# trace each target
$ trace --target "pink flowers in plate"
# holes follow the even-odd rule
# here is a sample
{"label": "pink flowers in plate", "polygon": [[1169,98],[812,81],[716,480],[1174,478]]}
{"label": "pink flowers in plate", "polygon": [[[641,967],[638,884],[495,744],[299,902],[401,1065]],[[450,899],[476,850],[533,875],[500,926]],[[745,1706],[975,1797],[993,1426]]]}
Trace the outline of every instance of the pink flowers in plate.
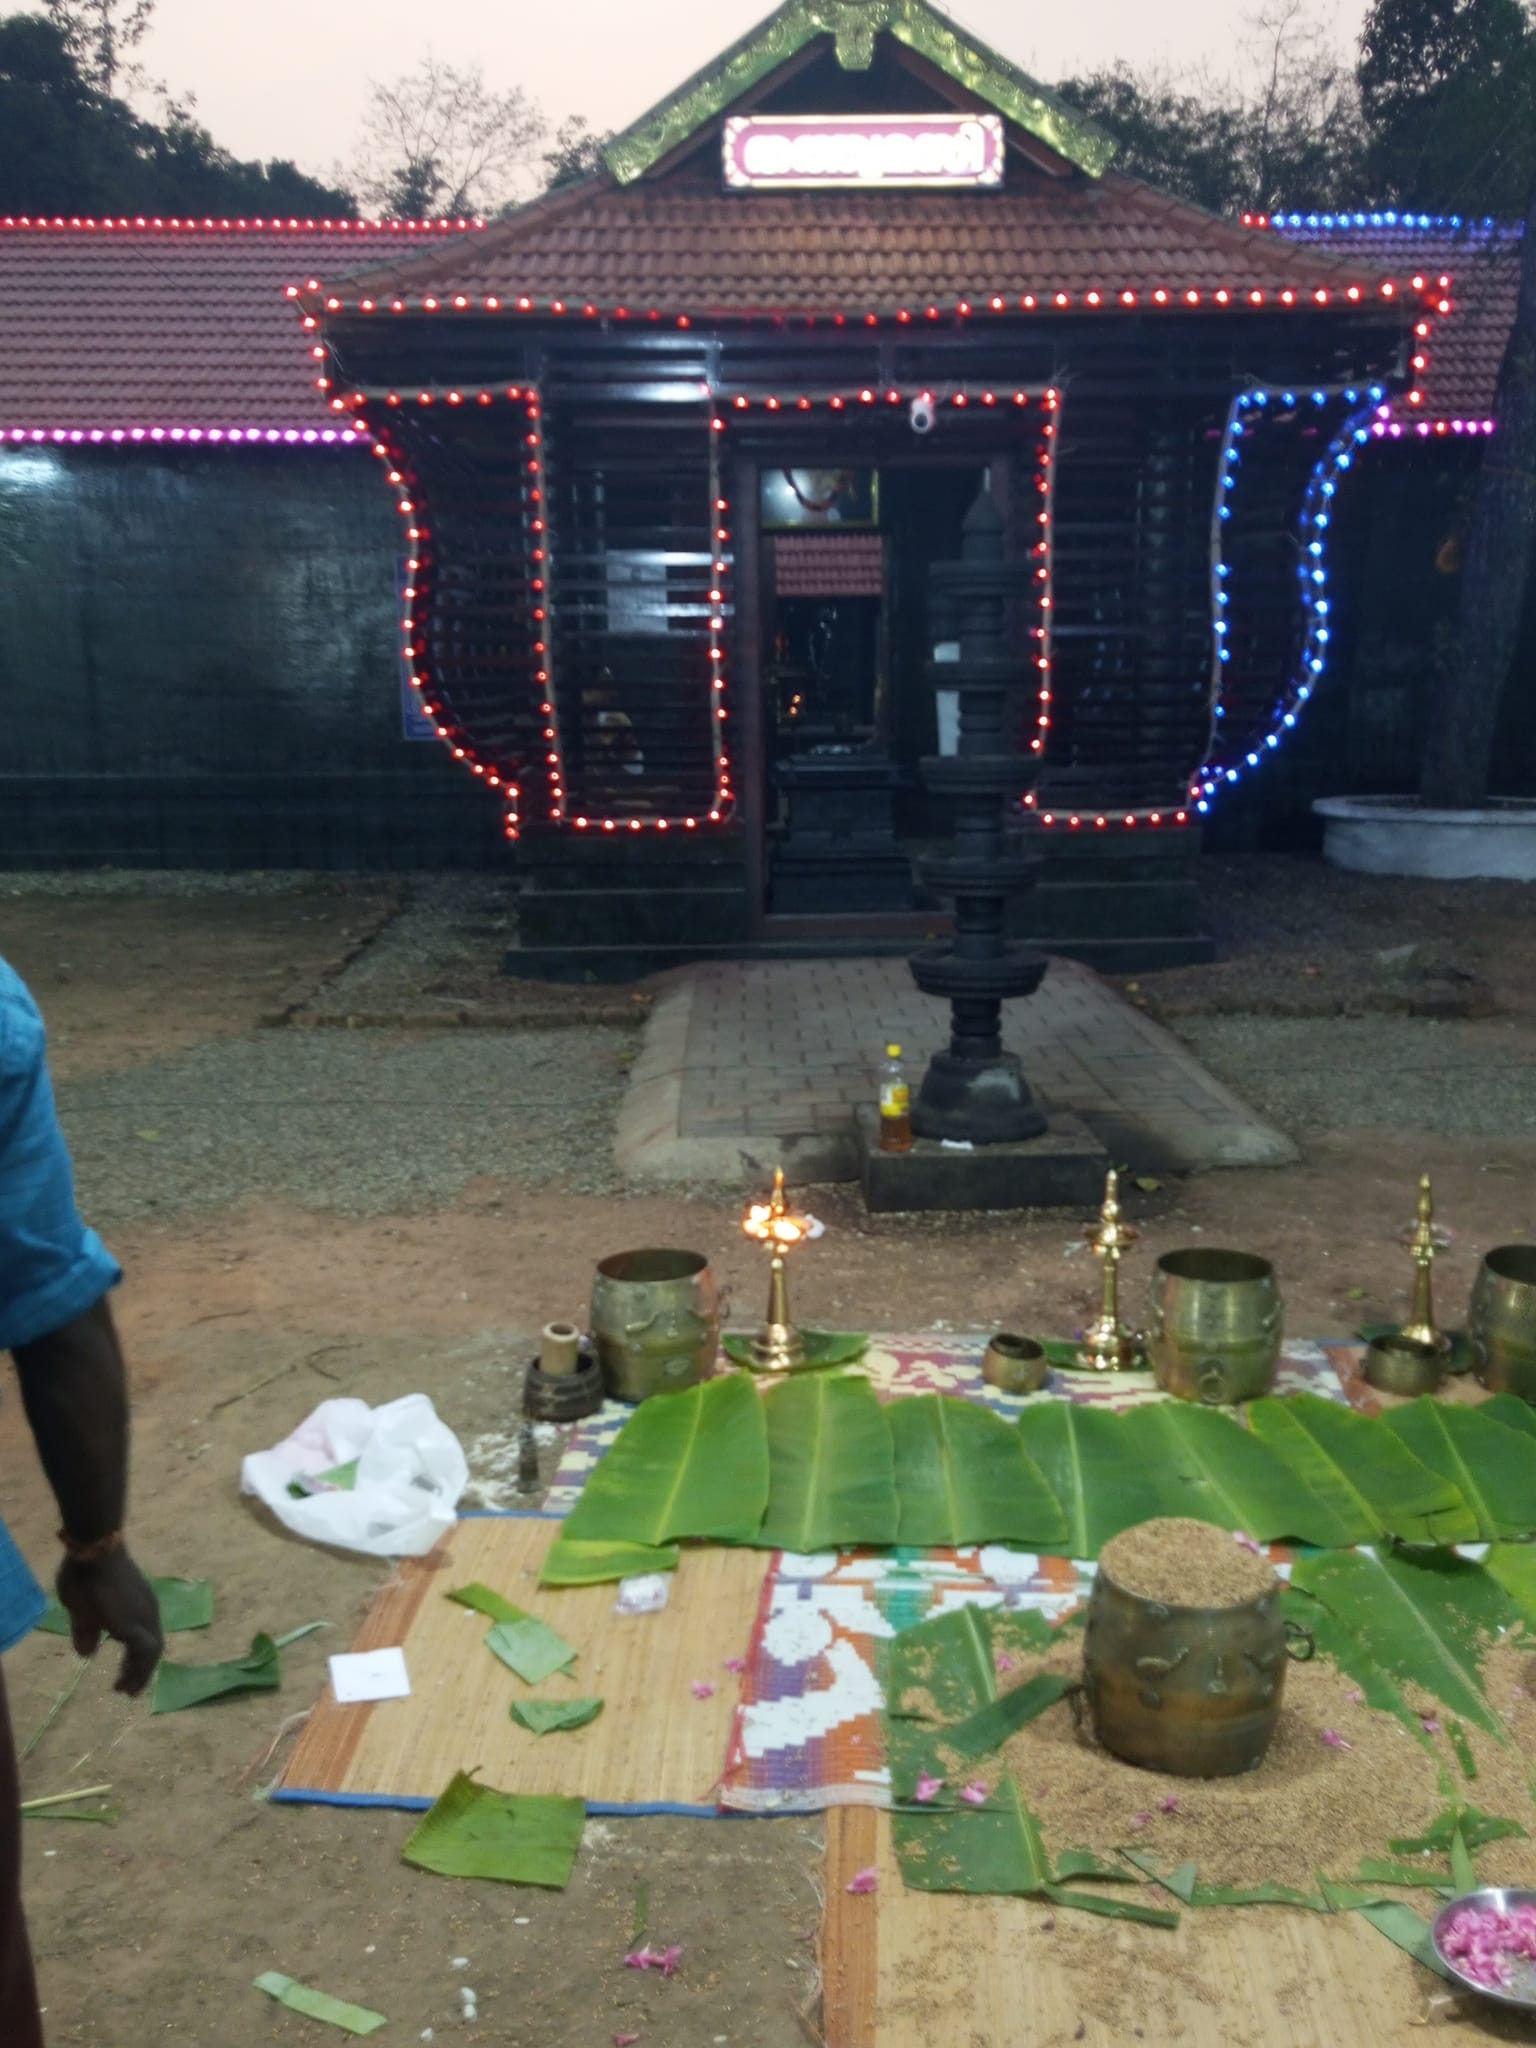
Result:
{"label": "pink flowers in plate", "polygon": [[1512,1958],[1536,1962],[1536,1906],[1520,1905],[1507,1912],[1495,1908],[1481,1909],[1468,1905],[1453,1913],[1438,1941],[1443,1957],[1474,1982],[1490,1989],[1503,1989],[1513,1982]]}
{"label": "pink flowers in plate", "polygon": [[978,1782],[963,1787],[959,1794],[961,1800],[972,1806],[981,1806],[985,1804],[989,1796],[988,1786]]}
{"label": "pink flowers in plate", "polygon": [[717,1689],[713,1682],[702,1680],[695,1680],[690,1687],[695,1700],[707,1700],[715,1696]]}
{"label": "pink flowers in plate", "polygon": [[1352,1745],[1335,1729],[1325,1729],[1321,1734],[1321,1740],[1325,1747],[1335,1750],[1346,1751],[1352,1749]]}
{"label": "pink flowers in plate", "polygon": [[943,1779],[924,1773],[919,1773],[913,1795],[914,1802],[920,1804],[931,1804],[944,1783]]}
{"label": "pink flowers in plate", "polygon": [[675,1974],[683,1951],[681,1945],[672,1945],[663,1950],[654,1950],[648,1945],[626,1955],[624,1959],[624,1966],[642,1971],[659,1970],[662,1976],[669,1979]]}
{"label": "pink flowers in plate", "polygon": [[845,1891],[854,1895],[866,1895],[875,1892],[878,1886],[878,1872],[874,1867],[859,1870],[845,1887]]}

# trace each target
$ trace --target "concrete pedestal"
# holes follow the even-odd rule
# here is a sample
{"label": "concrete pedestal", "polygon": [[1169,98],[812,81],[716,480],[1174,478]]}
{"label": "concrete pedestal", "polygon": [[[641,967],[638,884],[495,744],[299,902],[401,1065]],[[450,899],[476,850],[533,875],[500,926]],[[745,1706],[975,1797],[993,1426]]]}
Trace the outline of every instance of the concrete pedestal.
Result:
{"label": "concrete pedestal", "polygon": [[1079,1119],[1069,1113],[1052,1113],[1043,1135],[1025,1142],[978,1145],[968,1152],[919,1138],[905,1155],[885,1153],[879,1150],[879,1118],[877,1109],[866,1106],[855,1113],[865,1203],[871,1213],[953,1211],[1004,1211],[1043,1208],[1093,1209],[1102,1201],[1110,1156]]}

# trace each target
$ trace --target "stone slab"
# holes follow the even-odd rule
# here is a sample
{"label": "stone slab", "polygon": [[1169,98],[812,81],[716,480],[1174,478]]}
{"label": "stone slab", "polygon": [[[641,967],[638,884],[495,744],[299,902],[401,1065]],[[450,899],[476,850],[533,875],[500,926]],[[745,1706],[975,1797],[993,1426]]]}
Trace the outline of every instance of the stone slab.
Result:
{"label": "stone slab", "polygon": [[917,1139],[908,1153],[883,1153],[879,1148],[879,1113],[873,1106],[863,1105],[854,1113],[866,1207],[874,1214],[940,1211],[1010,1211],[1039,1208],[1091,1209],[1101,1203],[1111,1157],[1078,1117],[1058,1112],[1050,1116],[1047,1131],[1031,1141],[954,1149],[930,1140]]}

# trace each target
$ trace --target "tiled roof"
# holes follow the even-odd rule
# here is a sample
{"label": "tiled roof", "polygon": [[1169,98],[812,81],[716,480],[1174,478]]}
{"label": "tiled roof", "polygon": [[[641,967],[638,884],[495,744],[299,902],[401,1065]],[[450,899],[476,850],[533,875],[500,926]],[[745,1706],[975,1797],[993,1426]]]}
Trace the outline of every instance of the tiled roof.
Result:
{"label": "tiled roof", "polygon": [[602,175],[547,196],[453,248],[349,278],[333,247],[323,294],[345,305],[399,298],[412,308],[434,299],[448,312],[458,296],[471,308],[551,307],[722,318],[762,312],[892,314],[1001,296],[1012,305],[1050,306],[1059,292],[1079,306],[1095,291],[1107,306],[1123,291],[1215,294],[1338,291],[1355,283],[1374,294],[1388,271],[1218,219],[1112,170],[1099,180],[1027,174],[1002,192],[852,191],[725,193],[715,188],[643,180],[623,189]]}
{"label": "tiled roof", "polygon": [[[1289,241],[1390,269],[1395,273],[1450,275],[1451,314],[1435,321],[1428,345],[1428,365],[1424,380],[1425,404],[1410,416],[1418,423],[1481,421],[1491,416],[1496,380],[1515,317],[1522,236],[1519,227],[1498,224],[1360,214],[1275,217],[1269,227]],[[1399,403],[1395,414],[1406,422],[1409,409]]]}
{"label": "tiled roof", "polygon": [[334,437],[335,423],[316,389],[311,344],[284,289],[324,265],[357,264],[360,249],[443,234],[437,227],[338,226],[73,224],[0,221],[0,438],[35,433],[91,435],[172,429],[272,437],[312,431]]}

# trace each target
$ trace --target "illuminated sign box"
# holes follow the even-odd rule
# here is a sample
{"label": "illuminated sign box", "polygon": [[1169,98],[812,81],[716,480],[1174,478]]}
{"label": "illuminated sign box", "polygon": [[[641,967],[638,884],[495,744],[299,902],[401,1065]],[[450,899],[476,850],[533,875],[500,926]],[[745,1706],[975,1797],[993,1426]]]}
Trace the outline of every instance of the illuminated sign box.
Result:
{"label": "illuminated sign box", "polygon": [[1004,122],[998,114],[865,117],[732,117],[724,123],[725,181],[730,188],[759,190],[825,188],[997,188],[1003,183],[1005,156]]}

